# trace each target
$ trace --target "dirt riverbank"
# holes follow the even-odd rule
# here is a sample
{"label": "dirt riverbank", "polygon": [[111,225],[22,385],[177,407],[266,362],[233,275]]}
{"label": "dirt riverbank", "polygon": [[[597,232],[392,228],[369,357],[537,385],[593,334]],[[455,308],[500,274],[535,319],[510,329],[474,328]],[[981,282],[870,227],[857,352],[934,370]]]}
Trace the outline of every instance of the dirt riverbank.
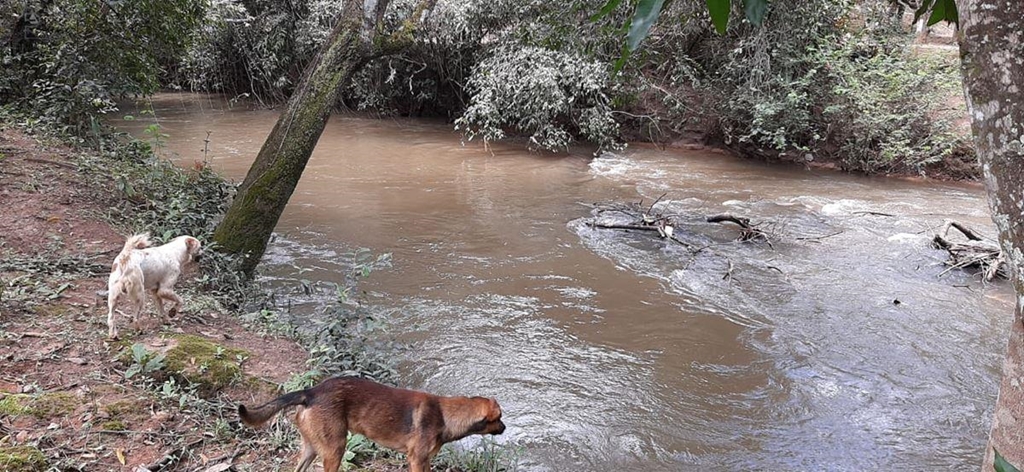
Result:
{"label": "dirt riverbank", "polygon": [[[106,302],[96,293],[105,290],[111,261],[121,248],[125,236],[105,218],[113,181],[105,188],[84,177],[78,166],[81,153],[60,145],[46,144],[16,128],[0,126],[0,308],[0,458],[0,470],[59,470],[204,470],[271,470],[290,467],[294,446],[290,426],[278,426],[258,433],[239,427],[234,410],[236,403],[267,400],[292,374],[304,371],[308,355],[294,340],[256,333],[216,304],[190,302],[196,291],[195,282],[178,283],[186,299],[186,311],[164,326],[151,311],[141,319],[141,330],[130,329],[126,318],[119,319],[123,340],[106,340]],[[126,374],[136,363],[132,346],[147,361],[163,354],[161,373],[146,369],[126,380]]]}

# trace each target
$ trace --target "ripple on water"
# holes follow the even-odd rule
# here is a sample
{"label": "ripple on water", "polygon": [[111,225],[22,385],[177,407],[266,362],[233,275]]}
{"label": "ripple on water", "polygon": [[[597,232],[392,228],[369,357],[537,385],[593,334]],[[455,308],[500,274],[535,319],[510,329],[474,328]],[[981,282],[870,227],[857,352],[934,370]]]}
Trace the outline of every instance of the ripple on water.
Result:
{"label": "ripple on water", "polygon": [[[396,267],[361,282],[409,348],[404,359],[408,384],[446,394],[494,394],[506,408],[510,431],[498,440],[521,444],[529,470],[973,470],[984,446],[1013,297],[1006,284],[981,285],[970,273],[942,274],[941,253],[921,246],[911,235],[928,235],[950,217],[994,234],[982,191],[953,184],[921,184],[772,166],[710,154],[641,149],[596,157],[532,155],[513,145],[462,146],[448,125],[405,120],[376,121],[337,116],[331,120],[277,230],[285,235],[271,246],[264,268],[269,281],[287,292],[280,297],[314,306],[315,295],[330,296],[329,282],[345,282],[352,244],[396,254]],[[209,130],[215,130],[210,156],[217,169],[240,181],[276,118],[275,111],[231,112],[187,109],[175,93],[169,100],[153,99],[173,151],[190,157]],[[694,259],[679,246],[643,235],[587,228],[579,202],[655,200],[667,192],[658,210],[680,214],[679,239],[707,249]],[[768,222],[782,235],[773,246],[734,243],[735,227],[705,224],[702,217],[724,211]],[[306,294],[303,279],[317,289]]]}

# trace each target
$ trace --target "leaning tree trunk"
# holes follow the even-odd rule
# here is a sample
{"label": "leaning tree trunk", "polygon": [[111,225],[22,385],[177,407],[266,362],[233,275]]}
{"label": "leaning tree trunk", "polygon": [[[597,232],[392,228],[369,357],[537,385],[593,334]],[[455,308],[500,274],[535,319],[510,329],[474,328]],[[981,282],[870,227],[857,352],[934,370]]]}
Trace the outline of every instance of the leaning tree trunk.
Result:
{"label": "leaning tree trunk", "polygon": [[1020,0],[960,0],[960,45],[965,91],[977,152],[983,171],[993,219],[998,228],[1001,248],[1006,257],[1017,296],[1016,306],[1007,346],[998,398],[983,466],[984,471],[993,470],[994,448],[1014,466],[1024,467],[1024,323],[1024,213],[1024,91],[1024,3]]}
{"label": "leaning tree trunk", "polygon": [[339,93],[339,89],[354,72],[371,58],[378,25],[389,0],[346,0],[337,25],[316,58],[310,64],[239,188],[234,200],[214,234],[214,239],[226,252],[242,255],[242,271],[251,275],[262,256],[271,235],[288,201],[325,126]]}

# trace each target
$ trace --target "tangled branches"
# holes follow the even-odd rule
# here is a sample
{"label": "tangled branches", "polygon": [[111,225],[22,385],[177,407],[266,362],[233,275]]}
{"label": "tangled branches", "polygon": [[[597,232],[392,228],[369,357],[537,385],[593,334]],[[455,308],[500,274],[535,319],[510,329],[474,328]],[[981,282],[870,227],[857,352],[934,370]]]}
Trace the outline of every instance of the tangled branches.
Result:
{"label": "tangled branches", "polygon": [[[945,262],[948,267],[940,276],[954,269],[975,268],[981,269],[985,281],[989,281],[996,277],[1007,278],[1005,257],[996,243],[984,239],[972,230],[961,224],[947,219],[940,232],[933,237],[933,246],[948,251],[949,259]],[[954,228],[967,238],[967,242],[952,242],[946,239],[950,228]]]}
{"label": "tangled branches", "polygon": [[750,219],[745,217],[737,217],[730,214],[720,214],[706,217],[706,221],[710,223],[721,223],[730,222],[736,224],[740,227],[741,232],[737,239],[739,241],[763,241],[773,248],[774,247],[768,233],[764,230],[760,228],[758,224],[751,224]]}
{"label": "tangled branches", "polygon": [[[675,236],[675,229],[678,225],[677,219],[679,215],[660,213],[653,208],[665,195],[665,193],[648,206],[644,206],[644,201],[625,204],[618,203],[599,205],[597,211],[598,215],[608,212],[619,213],[629,218],[629,223],[616,223],[600,221],[596,219],[589,223],[590,227],[610,229],[635,230],[657,232],[662,239],[670,239],[685,246],[691,246]],[[770,232],[762,228],[763,225],[751,223],[750,218],[736,216],[729,214],[720,214],[706,217],[705,221],[709,223],[722,223],[729,222],[738,225],[741,231],[736,240],[743,242],[764,242],[774,249]]]}
{"label": "tangled branches", "polygon": [[673,219],[674,215],[667,215],[654,211],[654,206],[666,195],[664,194],[645,208],[643,198],[638,202],[626,204],[616,203],[599,206],[598,214],[606,212],[616,212],[625,215],[632,220],[628,223],[608,223],[595,220],[590,222],[590,226],[599,228],[650,231],[658,232],[660,237],[664,239],[670,239],[685,246],[689,245],[674,236],[674,232],[676,224]]}

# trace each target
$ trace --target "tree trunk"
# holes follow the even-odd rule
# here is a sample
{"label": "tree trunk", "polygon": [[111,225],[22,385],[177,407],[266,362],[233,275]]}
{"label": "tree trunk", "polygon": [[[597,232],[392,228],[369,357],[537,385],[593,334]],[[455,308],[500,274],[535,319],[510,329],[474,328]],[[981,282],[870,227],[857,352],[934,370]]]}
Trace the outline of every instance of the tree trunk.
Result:
{"label": "tree trunk", "polygon": [[1024,190],[1024,3],[1020,0],[961,0],[959,5],[960,25],[961,30],[959,36],[965,91],[977,152],[983,171],[993,219],[998,229],[1001,248],[1006,257],[1017,296],[1016,306],[1005,356],[1001,383],[983,466],[984,471],[993,470],[994,449],[1018,468],[1024,466],[1024,347],[1024,326],[1022,318],[1024,307]]}
{"label": "tree trunk", "polygon": [[242,256],[242,269],[246,274],[251,275],[262,256],[271,235],[295,187],[336,103],[340,88],[356,70],[369,60],[373,53],[377,27],[389,0],[346,0],[337,25],[316,58],[312,61],[251,167],[232,204],[215,231],[214,239],[224,251]]}

